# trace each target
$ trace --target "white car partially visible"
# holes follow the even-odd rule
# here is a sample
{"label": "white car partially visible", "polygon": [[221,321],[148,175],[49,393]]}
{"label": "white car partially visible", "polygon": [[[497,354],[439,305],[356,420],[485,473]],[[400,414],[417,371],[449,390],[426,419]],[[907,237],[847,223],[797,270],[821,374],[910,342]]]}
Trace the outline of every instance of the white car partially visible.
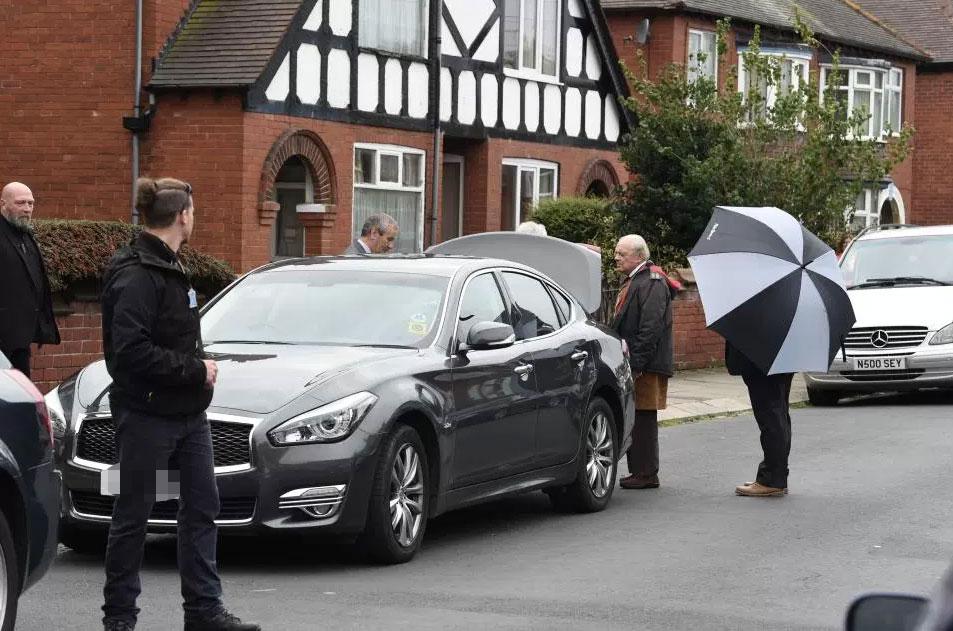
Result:
{"label": "white car partially visible", "polygon": [[841,266],[857,320],[828,373],[809,373],[805,375],[809,398],[813,405],[834,405],[844,395],[953,387],[953,226],[915,227],[884,226],[864,233],[852,242],[842,257]]}

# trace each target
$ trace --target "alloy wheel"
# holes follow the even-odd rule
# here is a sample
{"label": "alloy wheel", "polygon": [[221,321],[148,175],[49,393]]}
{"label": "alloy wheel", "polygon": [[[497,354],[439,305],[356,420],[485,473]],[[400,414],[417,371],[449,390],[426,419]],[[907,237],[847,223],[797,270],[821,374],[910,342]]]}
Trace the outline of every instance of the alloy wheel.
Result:
{"label": "alloy wheel", "polygon": [[587,440],[587,474],[589,486],[593,494],[598,498],[604,497],[610,489],[614,481],[613,446],[612,434],[606,414],[598,411],[593,417],[590,423]]}
{"label": "alloy wheel", "polygon": [[424,484],[420,458],[414,446],[405,443],[398,451],[391,473],[391,493],[390,506],[392,531],[398,543],[405,548],[413,545],[420,531],[424,516]]}

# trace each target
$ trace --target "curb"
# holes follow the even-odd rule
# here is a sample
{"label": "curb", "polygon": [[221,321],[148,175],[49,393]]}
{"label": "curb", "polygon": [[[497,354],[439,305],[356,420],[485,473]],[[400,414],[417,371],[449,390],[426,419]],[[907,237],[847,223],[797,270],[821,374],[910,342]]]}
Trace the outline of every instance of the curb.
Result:
{"label": "curb", "polygon": [[[751,407],[746,409],[737,410],[682,417],[672,418],[658,421],[658,426],[661,428],[670,427],[700,422],[722,420],[750,414],[752,411]],[[790,409],[802,409],[812,407],[807,400],[790,402]]]}

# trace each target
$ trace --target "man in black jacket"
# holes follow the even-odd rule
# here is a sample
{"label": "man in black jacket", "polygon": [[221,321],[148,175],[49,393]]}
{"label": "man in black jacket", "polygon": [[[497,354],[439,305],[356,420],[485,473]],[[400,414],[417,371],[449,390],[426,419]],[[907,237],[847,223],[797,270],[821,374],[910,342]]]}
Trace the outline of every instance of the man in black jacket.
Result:
{"label": "man in black jacket", "polygon": [[729,374],[742,377],[748,389],[754,415],[760,431],[760,439],[764,457],[758,468],[756,480],[739,485],[735,490],[737,495],[755,497],[779,497],[787,494],[788,462],[791,446],[791,418],[789,410],[789,398],[794,374],[767,375],[731,344],[726,344],[726,367]]}
{"label": "man in black jacket", "polygon": [[17,369],[30,377],[31,343],[48,344],[60,344],[60,337],[53,313],[51,292],[44,263],[38,246],[33,236],[32,218],[35,202],[31,190],[23,184],[14,182],[5,186],[0,193],[0,235],[0,268],[3,272],[0,276],[0,349]]}
{"label": "man in black jacket", "polygon": [[627,489],[650,489],[659,487],[658,410],[665,409],[667,402],[667,382],[673,374],[674,355],[672,327],[673,323],[672,300],[674,291],[670,287],[663,272],[651,264],[649,249],[644,239],[637,235],[628,235],[619,240],[615,252],[617,271],[626,276],[616,303],[612,327],[628,344],[630,363],[635,382],[635,421],[632,434],[632,445],[627,454],[630,475],[620,481],[621,487]]}
{"label": "man in black jacket", "polygon": [[[129,631],[134,628],[139,611],[135,604],[140,591],[139,573],[150,512],[158,495],[180,495],[178,522],[178,557],[184,601],[185,631],[260,631],[257,625],[244,623],[224,609],[216,561],[218,494],[214,473],[211,431],[205,412],[210,403],[217,374],[217,364],[204,356],[197,299],[176,254],[192,233],[195,218],[190,186],[177,180],[143,178],[137,184],[137,207],[147,227],[129,246],[121,249],[111,261],[103,282],[103,335],[106,364],[111,377],[110,402],[116,424],[120,466],[119,493],[114,506],[106,557],[104,624],[106,631]],[[177,461],[178,471],[168,472],[170,460]]]}

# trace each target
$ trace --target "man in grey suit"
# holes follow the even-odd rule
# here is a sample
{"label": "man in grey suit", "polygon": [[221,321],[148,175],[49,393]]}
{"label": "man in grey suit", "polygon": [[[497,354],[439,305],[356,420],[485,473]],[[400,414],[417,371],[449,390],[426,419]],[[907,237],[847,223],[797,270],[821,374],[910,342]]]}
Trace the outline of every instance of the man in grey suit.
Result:
{"label": "man in grey suit", "polygon": [[349,247],[344,251],[343,255],[387,254],[393,250],[399,233],[399,227],[396,220],[389,215],[381,213],[369,217],[363,225],[360,237],[355,239]]}

